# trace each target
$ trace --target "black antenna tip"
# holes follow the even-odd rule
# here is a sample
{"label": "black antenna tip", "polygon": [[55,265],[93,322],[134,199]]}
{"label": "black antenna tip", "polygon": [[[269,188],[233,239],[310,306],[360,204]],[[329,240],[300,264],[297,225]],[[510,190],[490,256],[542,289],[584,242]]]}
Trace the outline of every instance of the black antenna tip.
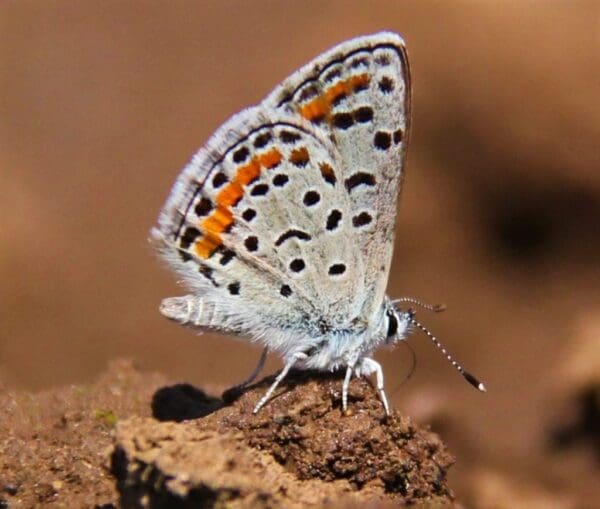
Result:
{"label": "black antenna tip", "polygon": [[477,389],[482,392],[486,392],[487,391],[485,385],[481,382],[474,376],[465,370],[462,374],[464,378],[473,386]]}

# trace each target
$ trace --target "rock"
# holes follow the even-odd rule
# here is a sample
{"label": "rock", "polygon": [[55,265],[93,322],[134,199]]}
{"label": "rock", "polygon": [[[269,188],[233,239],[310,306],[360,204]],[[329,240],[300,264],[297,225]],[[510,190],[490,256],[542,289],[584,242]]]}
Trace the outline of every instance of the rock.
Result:
{"label": "rock", "polygon": [[[454,461],[439,438],[431,432],[417,428],[409,419],[394,412],[386,418],[376,392],[367,380],[353,380],[350,387],[349,410],[345,416],[341,410],[341,379],[337,376],[298,372],[290,376],[264,408],[256,415],[252,414],[253,408],[273,379],[264,379],[231,403],[199,419],[180,422],[163,422],[149,418],[131,418],[117,423],[112,463],[123,507],[195,507],[270,508],[320,507],[324,504],[361,504],[371,501],[381,504],[413,504],[428,503],[427,507],[450,507],[453,499],[446,481],[447,470]],[[199,398],[199,404],[204,401],[216,408],[214,401]]]}

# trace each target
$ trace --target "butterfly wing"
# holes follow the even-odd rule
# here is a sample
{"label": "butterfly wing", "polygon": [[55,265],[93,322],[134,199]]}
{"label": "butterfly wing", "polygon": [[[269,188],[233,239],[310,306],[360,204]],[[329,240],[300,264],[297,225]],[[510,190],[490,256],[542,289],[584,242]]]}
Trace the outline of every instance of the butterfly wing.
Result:
{"label": "butterfly wing", "polygon": [[194,323],[206,328],[247,334],[286,356],[286,348],[330,330],[348,329],[351,323],[366,322],[383,301],[392,250],[396,203],[408,128],[408,73],[402,41],[391,33],[351,40],[327,52],[290,77],[262,103],[230,118],[195,156],[179,176],[152,233],[162,255],[203,303],[204,317]]}
{"label": "butterfly wing", "polygon": [[352,225],[357,232],[357,241],[361,251],[365,291],[363,313],[366,318],[373,316],[383,300],[392,258],[397,201],[406,154],[410,122],[410,79],[407,55],[403,41],[397,34],[384,32],[357,38],[338,45],[320,56],[293,74],[268,96],[265,102],[269,107],[306,119],[333,142],[343,162],[343,182],[349,198]]}

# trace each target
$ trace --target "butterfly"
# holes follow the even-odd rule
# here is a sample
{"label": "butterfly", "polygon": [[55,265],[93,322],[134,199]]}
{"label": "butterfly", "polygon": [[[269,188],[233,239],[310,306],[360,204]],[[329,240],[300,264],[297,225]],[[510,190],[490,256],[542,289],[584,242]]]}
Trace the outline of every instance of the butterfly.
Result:
{"label": "butterfly", "polygon": [[[264,346],[259,369],[268,350],[282,357],[285,366],[253,411],[258,412],[291,368],[325,370],[346,369],[342,390],[342,408],[346,410],[350,377],[375,375],[377,387],[385,412],[389,413],[381,365],[371,356],[378,346],[402,341],[412,327],[422,328],[441,347],[434,336],[415,320],[414,311],[400,306],[415,299],[393,300],[385,294],[393,252],[397,202],[403,175],[410,129],[411,86],[407,53],[401,36],[388,31],[347,40],[327,51],[288,77],[257,105],[244,110],[227,120],[195,155],[179,175],[151,234],[162,258],[176,271],[192,293],[162,300],[160,312],[168,318],[196,329],[238,335]],[[447,356],[468,381],[483,390],[483,385]]]}

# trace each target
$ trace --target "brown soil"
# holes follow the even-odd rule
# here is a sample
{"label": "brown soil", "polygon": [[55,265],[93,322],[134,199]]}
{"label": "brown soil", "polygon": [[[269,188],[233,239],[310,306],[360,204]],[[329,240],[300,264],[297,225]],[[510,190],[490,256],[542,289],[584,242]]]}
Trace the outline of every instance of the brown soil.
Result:
{"label": "brown soil", "polygon": [[8,390],[0,385],[0,502],[2,508],[52,507],[59,508],[110,507],[118,501],[115,483],[106,466],[115,424],[120,419],[135,415],[150,415],[150,401],[154,392],[167,381],[159,375],[142,375],[127,362],[115,362],[95,384],[88,386],[73,386],[32,395],[27,392]]}
{"label": "brown soil", "polygon": [[350,389],[350,411],[343,416],[340,407],[340,378],[333,376],[311,376],[299,373],[291,376],[257,416],[250,411],[271,380],[267,379],[240,395],[228,395],[229,405],[188,385],[167,385],[163,376],[143,375],[127,362],[117,362],[91,387],[76,386],[35,395],[5,390],[0,396],[3,411],[0,418],[0,507],[211,507],[268,508],[320,507],[334,503],[340,508],[369,502],[381,507],[403,503],[441,507],[452,507],[452,497],[445,476],[454,461],[436,435],[413,425],[410,420],[395,413],[386,419],[374,388],[365,380],[353,380]]}
{"label": "brown soil", "polygon": [[[397,413],[385,419],[379,400],[368,382],[356,379],[351,383],[349,413],[343,416],[340,411],[340,380],[333,376],[294,374],[256,417],[250,411],[270,380],[269,378],[240,395],[230,391],[224,401],[189,385],[172,385],[164,376],[140,373],[130,362],[113,362],[108,370],[94,385],[69,387],[35,394],[0,388],[0,508],[59,507],[163,507],[194,505],[201,498],[206,507],[227,502],[227,507],[392,507],[404,502],[427,508],[451,506],[452,495],[445,477],[453,460],[436,435],[417,427]],[[531,469],[532,462],[521,465],[478,459],[463,464],[455,481],[469,507],[595,509],[597,489],[583,474],[575,492],[567,472],[587,472],[598,458],[598,387],[579,377],[568,381],[577,389],[564,395],[559,422],[551,431],[554,437],[543,471]],[[458,427],[444,414],[443,407],[432,395],[423,394],[422,400],[430,409],[429,416],[459,447],[462,458],[481,458]],[[567,360],[560,380],[568,379],[574,359],[585,356],[585,365],[594,366],[586,352],[595,345],[584,340]]]}

